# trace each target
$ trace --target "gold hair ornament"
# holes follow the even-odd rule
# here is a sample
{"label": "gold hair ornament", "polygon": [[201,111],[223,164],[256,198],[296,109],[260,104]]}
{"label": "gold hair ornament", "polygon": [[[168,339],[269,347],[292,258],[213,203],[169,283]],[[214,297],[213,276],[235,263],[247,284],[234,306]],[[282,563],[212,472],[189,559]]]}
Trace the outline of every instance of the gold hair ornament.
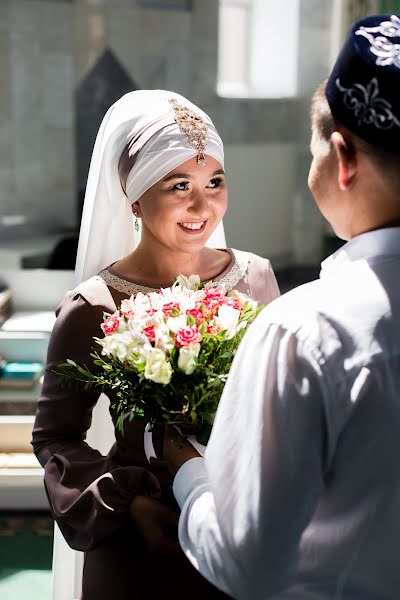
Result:
{"label": "gold hair ornament", "polygon": [[169,100],[175,115],[175,120],[180,130],[187,138],[190,144],[197,152],[197,164],[200,166],[204,166],[206,162],[204,154],[207,142],[207,125],[203,118],[190,109],[184,106],[179,104],[177,100],[173,98]]}

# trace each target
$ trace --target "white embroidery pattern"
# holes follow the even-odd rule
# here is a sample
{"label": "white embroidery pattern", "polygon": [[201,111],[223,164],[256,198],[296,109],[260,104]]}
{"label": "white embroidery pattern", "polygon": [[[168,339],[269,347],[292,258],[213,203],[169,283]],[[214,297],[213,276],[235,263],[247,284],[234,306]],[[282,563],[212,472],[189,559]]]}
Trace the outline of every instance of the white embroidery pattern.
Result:
{"label": "white embroidery pattern", "polygon": [[339,78],[336,78],[336,85],[339,91],[343,93],[343,104],[352,111],[358,119],[358,125],[364,124],[373,125],[377,128],[383,130],[391,129],[394,125],[400,128],[400,122],[393,113],[391,104],[383,98],[379,97],[379,88],[377,79],[373,78],[365,88],[362,84],[356,83],[347,89],[340,84]]}
{"label": "white embroidery pattern", "polygon": [[[375,62],[379,66],[387,66],[392,65],[400,69],[400,44],[390,41],[387,37],[400,37],[400,18],[393,14],[390,21],[382,21],[378,27],[367,27],[361,26],[356,32],[356,34],[364,37],[371,43],[370,50],[377,58]],[[376,33],[383,34],[376,37],[372,34]]]}
{"label": "white embroidery pattern", "polygon": [[[226,275],[216,280],[216,284],[224,284],[227,290],[232,290],[244,276],[248,267],[250,259],[250,253],[236,250],[232,250],[234,255],[235,261],[232,267]],[[131,295],[135,295],[140,292],[144,294],[156,291],[157,288],[144,286],[131,282],[111,273],[107,268],[99,273],[99,277],[103,280],[105,284],[129,296]]]}

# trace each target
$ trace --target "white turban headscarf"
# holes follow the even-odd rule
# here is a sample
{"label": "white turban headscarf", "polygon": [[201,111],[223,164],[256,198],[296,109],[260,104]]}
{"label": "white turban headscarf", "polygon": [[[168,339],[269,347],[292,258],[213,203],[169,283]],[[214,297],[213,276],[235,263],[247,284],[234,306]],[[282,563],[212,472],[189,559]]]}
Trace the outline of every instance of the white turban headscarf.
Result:
{"label": "white turban headscarf", "polygon": [[[77,284],[96,274],[102,269],[129,254],[140,242],[140,232],[135,232],[131,206],[153,185],[181,164],[200,153],[191,145],[187,136],[180,129],[175,119],[175,114],[171,99],[175,99],[178,104],[187,108],[203,119],[207,126],[207,137],[204,153],[211,156],[224,165],[223,144],[210,118],[190,101],[176,93],[162,90],[138,90],[125,95],[110,107],[102,121],[95,143],[89,170],[82,217],[75,272]],[[118,166],[122,153],[129,145],[129,155],[137,157],[127,177],[124,191],[121,184]],[[213,233],[206,245],[212,247],[226,247],[222,222]]]}

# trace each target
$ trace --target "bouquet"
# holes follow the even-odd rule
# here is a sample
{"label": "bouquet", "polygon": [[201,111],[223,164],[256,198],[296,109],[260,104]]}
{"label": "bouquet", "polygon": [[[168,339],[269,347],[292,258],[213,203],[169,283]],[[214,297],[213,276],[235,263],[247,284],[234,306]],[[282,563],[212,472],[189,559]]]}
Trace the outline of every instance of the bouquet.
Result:
{"label": "bouquet", "polygon": [[234,290],[227,292],[224,286],[217,283],[202,284],[197,274],[188,278],[179,276],[173,286],[146,294],[140,293],[122,301],[120,308],[112,314],[105,313],[101,328],[105,337],[95,338],[91,356],[96,369],[92,370],[69,359],[59,365],[57,373],[84,383],[85,390],[95,386],[105,392],[114,390],[112,407],[116,420],[115,425],[123,433],[125,420],[141,417],[152,427],[155,423],[176,425],[184,436],[195,435],[203,445],[207,442],[221,395],[234,355],[246,329],[263,307],[246,295]]}

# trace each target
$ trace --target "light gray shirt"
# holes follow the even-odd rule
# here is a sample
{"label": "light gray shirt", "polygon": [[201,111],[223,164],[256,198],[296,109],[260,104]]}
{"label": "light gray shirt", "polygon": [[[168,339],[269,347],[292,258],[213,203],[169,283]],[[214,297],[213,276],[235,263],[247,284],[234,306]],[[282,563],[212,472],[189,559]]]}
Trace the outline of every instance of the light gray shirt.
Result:
{"label": "light gray shirt", "polygon": [[221,400],[205,458],[191,459],[178,471],[174,483],[174,493],[182,509],[179,527],[180,542],[187,556],[206,578],[236,599],[251,600],[271,598],[275,600],[398,600],[400,596],[400,227],[373,231],[356,237],[323,263],[320,279],[292,291],[267,306],[248,331],[238,351]]}

